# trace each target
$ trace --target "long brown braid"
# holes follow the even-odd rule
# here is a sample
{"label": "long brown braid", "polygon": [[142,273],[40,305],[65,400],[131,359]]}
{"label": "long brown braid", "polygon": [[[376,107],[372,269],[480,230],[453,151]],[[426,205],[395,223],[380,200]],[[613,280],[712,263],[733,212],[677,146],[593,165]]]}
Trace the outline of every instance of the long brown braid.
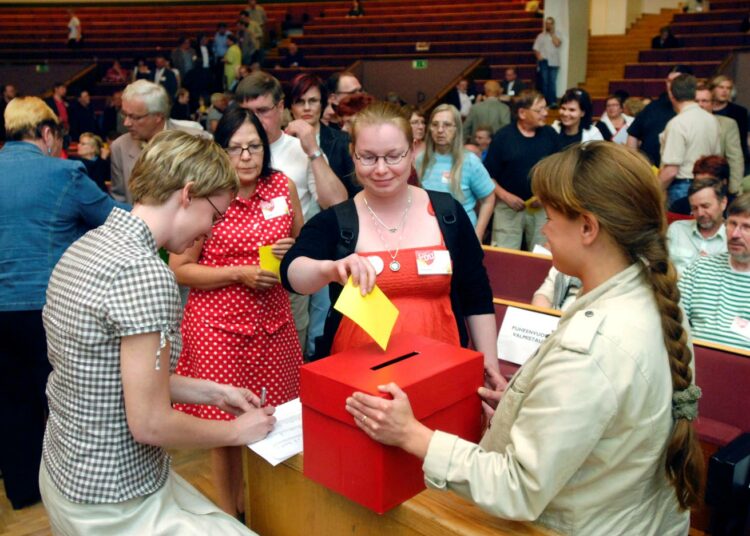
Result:
{"label": "long brown braid", "polygon": [[[661,318],[663,339],[668,354],[674,393],[683,391],[692,385],[691,352],[686,331],[683,326],[683,314],[679,305],[680,295],[676,284],[677,274],[669,258],[666,241],[667,224],[664,209],[664,194],[648,163],[639,155],[626,147],[608,142],[592,142],[573,146],[540,162],[534,169],[532,183],[533,191],[543,203],[571,218],[586,212],[594,215],[604,231],[614,239],[633,263],[640,262],[644,267],[644,273],[652,289]],[[701,450],[691,423],[685,418],[677,418],[666,452],[666,474],[675,489],[679,505],[685,510],[699,503],[703,483],[704,465]]]}

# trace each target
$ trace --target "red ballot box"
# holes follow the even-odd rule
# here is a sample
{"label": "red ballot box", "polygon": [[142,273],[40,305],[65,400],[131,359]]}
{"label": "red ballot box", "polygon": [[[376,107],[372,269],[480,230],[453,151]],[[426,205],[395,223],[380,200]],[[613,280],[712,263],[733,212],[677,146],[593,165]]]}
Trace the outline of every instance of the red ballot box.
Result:
{"label": "red ballot box", "polygon": [[419,336],[402,334],[393,336],[385,353],[375,343],[336,354],[301,367],[301,390],[304,454],[304,475],[378,513],[382,513],[414,496],[425,488],[421,460],[398,448],[382,445],[369,438],[355,423],[352,416],[345,410],[345,401],[355,390],[387,398],[391,396],[379,392],[376,386],[396,382],[408,395],[416,418],[429,427],[456,434],[470,441],[478,441],[481,433],[481,401],[476,391],[483,382],[483,358],[481,353]]}

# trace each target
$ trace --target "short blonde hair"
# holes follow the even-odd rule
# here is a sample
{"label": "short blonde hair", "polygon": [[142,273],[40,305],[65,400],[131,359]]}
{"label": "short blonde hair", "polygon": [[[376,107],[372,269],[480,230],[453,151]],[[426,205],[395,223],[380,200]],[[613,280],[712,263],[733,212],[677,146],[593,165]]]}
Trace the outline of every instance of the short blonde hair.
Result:
{"label": "short blonde hair", "polygon": [[158,205],[166,202],[172,193],[183,188],[189,182],[193,183],[191,190],[193,197],[208,197],[222,191],[236,191],[239,186],[237,175],[226,152],[211,140],[199,137],[177,130],[161,131],[146,145],[135,164],[128,184],[134,203]]}
{"label": "short blonde hair", "polygon": [[36,139],[41,138],[41,127],[48,126],[58,133],[60,124],[56,115],[44,101],[37,97],[16,97],[8,103],[4,113],[6,136],[9,141],[19,141],[23,139]]}
{"label": "short blonde hair", "polygon": [[96,156],[100,156],[103,145],[103,141],[101,137],[91,132],[85,132],[80,134],[79,139],[79,146],[82,139],[86,137],[91,139],[94,143],[95,147],[94,148]]}

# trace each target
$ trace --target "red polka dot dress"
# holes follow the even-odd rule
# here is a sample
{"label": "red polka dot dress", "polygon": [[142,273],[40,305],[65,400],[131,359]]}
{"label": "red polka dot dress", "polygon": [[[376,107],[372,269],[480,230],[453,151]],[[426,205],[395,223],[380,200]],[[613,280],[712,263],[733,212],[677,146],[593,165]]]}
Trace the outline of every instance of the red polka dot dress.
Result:
{"label": "red polka dot dress", "polygon": [[[267,388],[269,404],[278,405],[297,397],[299,393],[299,368],[302,363],[302,354],[293,320],[288,296],[280,283],[267,290],[254,290],[239,283],[214,290],[191,289],[185,311],[182,327],[183,347],[176,370],[177,374],[248,388],[259,395],[261,386]],[[236,197],[230,205],[223,220],[213,227],[211,238],[205,241],[198,263],[207,266],[259,265],[259,246],[272,244],[291,235],[293,217],[287,177],[275,171],[269,178],[259,180],[255,193],[247,199]],[[207,419],[230,420],[232,416],[212,406],[185,404],[175,404],[176,409]]]}

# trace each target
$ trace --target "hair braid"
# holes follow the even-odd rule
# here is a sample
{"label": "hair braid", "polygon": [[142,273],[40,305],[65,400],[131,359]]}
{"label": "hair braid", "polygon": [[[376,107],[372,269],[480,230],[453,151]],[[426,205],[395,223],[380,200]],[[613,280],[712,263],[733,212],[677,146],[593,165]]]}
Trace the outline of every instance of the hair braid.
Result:
{"label": "hair braid", "polygon": [[[682,324],[683,314],[679,305],[680,295],[676,283],[677,277],[676,272],[668,257],[664,236],[660,233],[654,237],[638,255],[642,258],[647,266],[645,273],[651,285],[660,314],[664,341],[669,357],[673,390],[680,391],[687,389],[691,385],[693,376],[690,364],[693,357],[687,342],[689,337]],[[684,418],[678,418],[675,423],[667,449],[665,464],[668,479],[675,488],[679,504],[684,510],[699,504],[703,484],[704,472],[704,460],[695,432],[690,422]]]}
{"label": "hair braid", "polygon": [[[683,326],[683,314],[679,305],[680,294],[676,284],[677,275],[668,255],[666,240],[667,225],[664,210],[664,194],[645,159],[625,147],[607,142],[591,142],[571,147],[544,160],[534,168],[532,182],[533,190],[543,203],[572,218],[584,212],[594,213],[601,226],[618,244],[633,263],[640,262],[645,266],[644,273],[650,285],[661,318],[662,336],[668,356],[674,395],[691,387],[693,379],[690,365],[693,357],[688,344],[688,335]],[[704,469],[703,456],[691,423],[678,413],[666,451],[665,468],[669,482],[673,485],[680,507],[686,509],[699,503],[703,481]]]}

